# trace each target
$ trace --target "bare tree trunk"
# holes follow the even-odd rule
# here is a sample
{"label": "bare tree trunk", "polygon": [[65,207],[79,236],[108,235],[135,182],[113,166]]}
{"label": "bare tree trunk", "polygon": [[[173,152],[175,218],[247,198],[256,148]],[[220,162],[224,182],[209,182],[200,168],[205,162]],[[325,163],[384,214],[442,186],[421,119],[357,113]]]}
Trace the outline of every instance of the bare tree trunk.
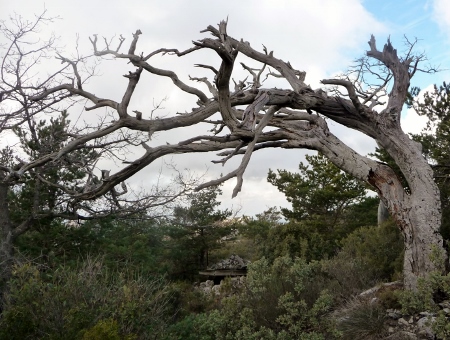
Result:
{"label": "bare tree trunk", "polygon": [[[435,271],[443,272],[446,256],[443,246],[443,239],[439,232],[441,221],[441,211],[439,191],[433,177],[425,175],[431,172],[429,165],[417,158],[415,161],[410,159],[412,165],[410,169],[415,171],[421,176],[406,176],[412,192],[406,193],[402,184],[392,169],[385,165],[378,163],[376,167],[369,169],[367,180],[377,190],[381,200],[380,204],[385,205],[396,222],[403,235],[405,248],[403,273],[405,288],[416,290],[419,277],[425,277]],[[408,159],[410,155],[409,150],[404,150],[403,156]]]}
{"label": "bare tree trunk", "polygon": [[376,186],[391,214],[396,221],[404,237],[405,247],[404,268],[403,272],[405,287],[409,289],[417,289],[417,278],[424,277],[434,271],[444,272],[446,256],[443,246],[443,239],[439,232],[441,224],[441,206],[439,190],[434,180],[432,169],[422,155],[416,143],[400,130],[394,131],[388,140],[379,139],[380,143],[394,159],[400,168],[409,185],[410,193],[404,191],[398,178],[388,177],[386,183],[377,182]]}
{"label": "bare tree trunk", "polygon": [[381,147],[385,148],[399,166],[408,183],[410,192],[405,191],[404,187],[394,171],[385,164],[371,160],[358,154],[342,143],[330,133],[326,136],[322,136],[323,132],[318,132],[317,143],[310,145],[322,152],[337,166],[356,177],[370,184],[376,191],[403,234],[405,247],[404,268],[403,272],[405,288],[413,290],[417,289],[418,278],[428,276],[431,272],[438,271],[443,272],[446,255],[443,246],[443,239],[439,232],[441,221],[441,210],[439,190],[434,180],[432,170],[430,166],[423,157],[416,143],[399,129],[380,128],[379,142]]}
{"label": "bare tree trunk", "polygon": [[443,249],[443,240],[439,230],[441,220],[440,211],[440,202],[432,197],[425,195],[415,195],[419,197],[412,197],[409,216],[409,220],[404,221],[404,226],[403,233],[405,240],[405,249],[404,266],[403,270],[405,286],[409,289],[417,289],[417,279],[420,277],[425,277],[433,271],[443,272],[445,267],[445,253]]}

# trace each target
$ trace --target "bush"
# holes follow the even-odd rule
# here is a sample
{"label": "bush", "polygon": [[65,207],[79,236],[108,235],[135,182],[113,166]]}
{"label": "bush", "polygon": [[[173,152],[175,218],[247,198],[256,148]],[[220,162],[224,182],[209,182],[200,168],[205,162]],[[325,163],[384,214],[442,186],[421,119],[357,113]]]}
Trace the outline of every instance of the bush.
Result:
{"label": "bush", "polygon": [[175,315],[173,316],[177,318],[173,321],[179,321],[179,319],[184,317],[190,314],[197,314],[209,311],[213,309],[216,306],[217,302],[212,295],[208,295],[204,294],[201,290],[197,289],[193,289],[193,284],[181,281],[170,284],[168,288],[170,292],[172,303],[177,309]]}
{"label": "bush", "polygon": [[271,266],[265,258],[250,264],[245,287],[241,294],[222,299],[220,308],[209,312],[200,314],[195,316],[191,315],[172,327],[169,339],[312,339],[336,339],[338,335],[331,319],[327,317],[332,307],[333,297],[324,289],[328,281],[323,276],[320,262],[313,262],[308,264],[300,258],[293,260],[288,257],[282,257],[276,259]]}
{"label": "bush", "polygon": [[336,256],[328,260],[321,261],[323,270],[329,278],[330,282],[328,288],[335,298],[341,301],[345,301],[350,297],[383,281],[389,281],[398,279],[402,269],[403,257],[403,242],[397,227],[390,222],[379,227],[363,227],[355,231],[342,241],[342,249]]}
{"label": "bush", "polygon": [[436,304],[450,298],[450,274],[446,275],[442,275],[439,273],[432,273],[426,278],[419,278],[417,291],[413,291],[407,290],[399,292],[399,301],[402,307],[402,312],[409,314],[426,311],[437,311],[440,307]]}
{"label": "bush", "polygon": [[274,339],[272,331],[265,329],[259,329],[254,321],[254,315],[252,310],[243,306],[239,298],[235,297],[231,297],[223,300],[221,309],[216,309],[209,312],[196,315],[190,315],[170,328],[169,333],[166,339],[195,340],[199,339],[204,340],[241,339]]}
{"label": "bush", "polygon": [[377,296],[382,307],[386,309],[400,309],[402,308],[401,304],[399,300],[399,292],[401,291],[395,288],[389,289],[391,288],[386,288],[388,289],[383,289],[377,293]]}
{"label": "bush", "polygon": [[48,279],[44,280],[42,274],[30,264],[15,268],[13,277],[10,283],[10,293],[7,297],[0,324],[0,339],[23,339],[27,338],[38,339],[79,339],[86,334],[97,334],[101,340],[101,334],[116,334],[122,338],[131,339],[138,335],[140,339],[149,339],[163,333],[172,316],[171,296],[163,279],[149,280],[130,273],[107,272],[100,260],[88,260],[76,270],[60,268],[51,274],[46,272]]}
{"label": "bush", "polygon": [[329,278],[330,282],[328,288],[329,290],[338,301],[344,301],[351,296],[358,294],[362,291],[375,285],[378,280],[366,272],[366,264],[361,259],[353,257],[346,253],[341,253],[329,260],[322,261],[322,266],[323,270]]}
{"label": "bush", "polygon": [[418,281],[418,287],[417,291],[400,291],[397,293],[399,304],[400,302],[403,314],[413,314],[426,311],[431,312],[436,312],[437,316],[435,321],[432,325],[432,329],[433,331],[439,339],[446,339],[450,338],[450,321],[444,311],[440,310],[439,303],[449,299],[450,295],[450,274],[443,275],[438,272],[435,272],[430,274],[427,278],[420,278]]}
{"label": "bush", "polygon": [[447,317],[444,311],[439,311],[434,323],[432,325],[432,329],[435,333],[437,339],[449,339],[450,337],[450,322]]}
{"label": "bush", "polygon": [[119,329],[116,321],[111,319],[101,320],[95,325],[91,328],[84,332],[83,336],[83,340],[133,340],[137,338],[132,335],[128,336],[124,338],[120,337],[119,333]]}
{"label": "bush", "polygon": [[397,278],[402,271],[403,261],[403,251],[404,245],[401,233],[393,222],[387,222],[378,227],[363,227],[353,232],[342,241],[342,248],[339,256],[347,257],[351,257],[359,259],[363,267],[362,269],[368,277],[375,281],[380,280],[392,280]]}

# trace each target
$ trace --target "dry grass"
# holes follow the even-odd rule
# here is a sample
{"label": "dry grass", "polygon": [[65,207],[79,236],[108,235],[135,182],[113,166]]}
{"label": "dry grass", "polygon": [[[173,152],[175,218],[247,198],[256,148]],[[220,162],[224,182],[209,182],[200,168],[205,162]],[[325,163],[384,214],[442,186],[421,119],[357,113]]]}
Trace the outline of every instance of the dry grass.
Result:
{"label": "dry grass", "polygon": [[372,302],[370,299],[366,299],[354,298],[333,313],[339,330],[343,333],[343,339],[365,339],[369,340],[382,338],[386,333],[386,327],[385,323],[386,319],[386,313],[383,307],[375,301]]}

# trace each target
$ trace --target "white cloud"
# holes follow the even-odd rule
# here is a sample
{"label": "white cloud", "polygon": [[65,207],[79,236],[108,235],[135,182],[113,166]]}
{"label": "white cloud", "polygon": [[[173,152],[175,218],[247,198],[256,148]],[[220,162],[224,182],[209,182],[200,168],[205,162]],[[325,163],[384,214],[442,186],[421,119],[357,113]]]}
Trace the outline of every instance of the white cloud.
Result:
{"label": "white cloud", "polygon": [[409,133],[418,134],[426,127],[426,124],[428,120],[427,117],[423,116],[419,116],[413,108],[407,110],[405,115],[403,116],[401,121],[402,129],[403,129],[405,133]]}
{"label": "white cloud", "polygon": [[[411,108],[406,110],[406,114],[402,115],[401,122],[402,129],[407,133],[419,134],[426,126],[428,119],[426,116],[419,116],[413,108]],[[419,101],[423,99],[423,95],[427,92],[433,91],[433,85],[429,85],[420,91],[418,97],[417,97]]]}
{"label": "white cloud", "polygon": [[450,8],[448,0],[434,0],[433,7],[433,12],[435,21],[438,23],[442,30],[444,34],[446,34],[450,39]]}

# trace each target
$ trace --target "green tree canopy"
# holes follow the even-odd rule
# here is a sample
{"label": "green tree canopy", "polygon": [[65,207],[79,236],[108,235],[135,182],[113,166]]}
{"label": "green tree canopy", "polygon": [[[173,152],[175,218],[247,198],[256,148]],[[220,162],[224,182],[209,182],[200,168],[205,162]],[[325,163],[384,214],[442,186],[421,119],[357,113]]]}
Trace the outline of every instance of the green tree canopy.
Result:
{"label": "green tree canopy", "polygon": [[198,274],[198,270],[205,269],[210,263],[211,252],[221,247],[223,238],[231,236],[234,228],[231,224],[224,223],[226,219],[233,214],[230,210],[222,210],[218,209],[220,203],[217,198],[221,193],[220,187],[209,187],[198,192],[190,194],[188,198],[189,204],[186,206],[179,206],[174,209],[174,217],[167,221],[166,232],[168,237],[166,243],[173,267],[171,271],[178,278],[184,277],[188,278]]}
{"label": "green tree canopy", "polygon": [[279,189],[285,195],[287,199],[292,205],[292,210],[286,208],[282,208],[282,213],[286,219],[293,219],[299,221],[319,221],[325,226],[332,228],[342,220],[348,207],[363,200],[366,194],[366,187],[359,181],[354,178],[350,175],[342,171],[329,161],[323,155],[319,154],[313,156],[309,155],[305,156],[310,165],[306,165],[302,161],[299,166],[299,173],[293,173],[285,170],[269,171],[268,177],[268,181]]}
{"label": "green tree canopy", "polygon": [[[299,173],[294,173],[284,170],[270,171],[267,180],[278,188],[292,205],[292,209],[282,208],[281,212],[287,221],[281,221],[273,210],[259,216],[245,220],[243,230],[245,234],[253,239],[259,250],[260,255],[272,260],[278,256],[303,257],[308,260],[325,258],[334,256],[340,248],[339,241],[360,226],[376,225],[377,198],[367,196],[365,185],[339,169],[323,156],[319,154],[314,156],[305,156],[310,164],[299,163]],[[265,237],[255,235],[256,230]]]}
{"label": "green tree canopy", "polygon": [[[56,215],[72,215],[72,208],[68,201],[67,193],[57,186],[65,187],[75,191],[80,180],[87,176],[86,169],[79,164],[89,164],[95,161],[99,156],[95,149],[81,149],[57,163],[49,162],[38,168],[31,174],[26,175],[18,186],[9,192],[9,202],[12,222],[18,224],[33,215],[36,228],[50,226],[50,221],[54,219]],[[68,114],[65,110],[58,116],[47,121],[41,120],[28,131],[19,126],[14,129],[15,134],[19,137],[21,148],[29,160],[34,160],[57,151],[68,142],[69,126]],[[8,148],[3,150],[4,157],[7,157]]]}

